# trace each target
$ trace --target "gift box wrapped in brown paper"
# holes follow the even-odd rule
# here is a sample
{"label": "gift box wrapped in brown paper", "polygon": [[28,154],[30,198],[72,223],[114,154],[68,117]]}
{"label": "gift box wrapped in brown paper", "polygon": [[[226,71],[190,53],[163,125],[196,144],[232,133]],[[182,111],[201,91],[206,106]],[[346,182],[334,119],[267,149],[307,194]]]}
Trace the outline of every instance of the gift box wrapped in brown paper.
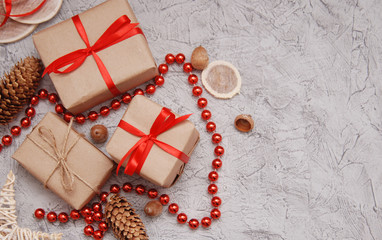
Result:
{"label": "gift box wrapped in brown paper", "polygon": [[55,114],[49,112],[26,138],[22,144],[16,151],[13,156],[21,165],[48,188],[55,193],[69,204],[75,209],[80,209],[90,201],[100,190],[103,185],[110,176],[114,166],[114,162],[79,134],[69,127],[67,123]]}
{"label": "gift box wrapped in brown paper", "polygon": [[[173,185],[182,173],[185,163],[176,157],[166,152],[155,144],[154,144],[142,166],[139,175],[157,185],[165,187],[169,187]],[[138,129],[145,134],[149,134],[152,126],[157,117],[161,112],[163,107],[143,96],[137,95],[133,99],[122,118],[122,120],[128,123]],[[196,146],[199,139],[199,133],[192,122],[187,120],[178,124],[166,131],[158,135],[157,139],[179,150],[189,157]],[[106,150],[114,160],[118,164],[128,152],[141,138],[130,133],[119,127],[118,126],[107,145]],[[129,159],[122,164],[125,168]]]}
{"label": "gift box wrapped in brown paper", "polygon": [[[96,53],[106,68],[117,89],[122,93],[139,85],[155,77],[158,73],[157,67],[152,55],[145,37],[141,34],[137,34],[127,39],[106,48]],[[94,57],[90,54],[85,60],[81,66],[69,73],[51,73],[49,74],[64,106],[74,114],[82,112],[113,97],[97,65]],[[43,62],[46,67],[57,59],[65,55],[80,49],[85,49],[86,46],[75,26],[71,18],[41,31],[33,36],[33,40],[36,48]],[[124,15],[128,16],[132,23],[137,23],[137,20],[127,0],[109,0],[97,6],[78,15],[86,32],[91,47],[111,25],[119,18]],[[65,68],[59,70],[65,70]]]}

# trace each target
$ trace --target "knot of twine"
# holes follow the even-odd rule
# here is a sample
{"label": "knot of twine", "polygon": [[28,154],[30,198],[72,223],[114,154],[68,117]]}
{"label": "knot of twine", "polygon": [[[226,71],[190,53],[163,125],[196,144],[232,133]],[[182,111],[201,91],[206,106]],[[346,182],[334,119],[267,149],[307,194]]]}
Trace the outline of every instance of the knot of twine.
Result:
{"label": "knot of twine", "polygon": [[67,129],[62,146],[62,148],[59,148],[57,141],[51,129],[49,129],[44,126],[39,127],[38,130],[39,135],[42,140],[49,145],[53,152],[49,151],[43,146],[38,142],[28,136],[29,139],[37,146],[54,160],[55,160],[57,164],[50,174],[48,178],[44,181],[44,187],[46,188],[49,181],[56,171],[60,170],[61,179],[61,183],[63,187],[66,191],[72,191],[74,186],[74,177],[76,177],[84,183],[95,192],[98,192],[92,187],[84,180],[70,168],[67,162],[67,157],[70,152],[80,139],[80,135],[77,135],[74,141],[67,147],[68,143],[69,135],[74,118],[71,118],[70,122]]}

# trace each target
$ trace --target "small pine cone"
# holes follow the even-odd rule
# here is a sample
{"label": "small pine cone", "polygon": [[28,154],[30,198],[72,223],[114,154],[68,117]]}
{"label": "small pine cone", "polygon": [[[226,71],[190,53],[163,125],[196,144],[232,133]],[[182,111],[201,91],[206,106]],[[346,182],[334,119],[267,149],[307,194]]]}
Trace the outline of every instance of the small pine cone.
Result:
{"label": "small pine cone", "polygon": [[145,227],[139,215],[135,213],[135,209],[133,209],[130,203],[125,198],[118,195],[113,195],[108,202],[105,209],[106,221],[110,228],[112,228],[114,233],[115,237],[120,240],[148,240]]}
{"label": "small pine cone", "polygon": [[6,74],[1,78],[0,83],[0,124],[4,125],[8,123],[13,120],[16,116],[16,114],[20,111],[33,95],[37,88],[39,84],[41,77],[43,67],[41,61],[33,57],[26,57],[23,61],[19,62],[11,69],[10,73]]}

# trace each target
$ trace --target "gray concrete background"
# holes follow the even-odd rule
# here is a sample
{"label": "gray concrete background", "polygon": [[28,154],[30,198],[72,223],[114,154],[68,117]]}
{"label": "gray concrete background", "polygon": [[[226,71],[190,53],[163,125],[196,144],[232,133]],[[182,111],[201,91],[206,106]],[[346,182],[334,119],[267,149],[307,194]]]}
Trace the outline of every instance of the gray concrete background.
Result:
{"label": "gray concrete background", "polygon": [[[226,153],[219,181],[219,196],[223,199],[222,216],[209,230],[201,229],[193,231],[176,223],[176,218],[165,211],[160,217],[152,219],[145,216],[143,208],[148,199],[134,194],[126,195],[141,215],[151,239],[348,239],[382,239],[382,173],[380,169],[382,153],[382,86],[380,77],[382,72],[382,3],[378,0],[361,1],[351,0],[226,0],[164,1],[130,0],[131,4],[146,35],[157,63],[162,62],[165,54],[183,52],[189,59],[193,49],[201,44],[208,50],[211,60],[226,60],[238,67],[243,80],[242,93],[230,100],[218,100],[207,94],[217,131],[221,132]],[[185,75],[178,66],[171,66],[164,87],[158,90],[152,99],[182,114],[193,112],[192,120],[201,132],[201,140],[178,183],[170,189],[159,189],[161,193],[168,193],[190,217],[201,218],[208,215],[211,208],[206,190],[213,147],[201,121]],[[58,212],[71,210],[67,204],[46,189],[10,157],[24,139],[28,128],[10,147],[3,150],[0,156],[0,184],[4,184],[6,175],[11,168],[17,174],[16,199],[20,226],[50,232],[64,232],[64,239],[88,239],[82,234],[84,221],[62,225],[36,221],[32,215],[35,208],[41,207]],[[30,36],[19,42],[0,46],[0,71],[5,72],[18,60],[29,55],[38,56]],[[99,4],[103,0],[64,0],[62,8],[55,18],[37,28],[36,32]],[[233,125],[234,116],[243,113],[252,114],[257,128],[249,134],[238,133]],[[113,132],[126,106],[97,122],[105,125]],[[106,185],[128,182],[153,186],[136,176],[113,176]],[[49,111],[55,111],[51,105],[42,102],[37,108],[37,115],[32,122],[33,126]],[[89,130],[93,124],[89,123],[75,128],[89,136]],[[55,90],[47,76],[41,85],[51,91]],[[0,127],[1,135],[9,132],[11,125]],[[104,239],[115,239],[109,232]]]}

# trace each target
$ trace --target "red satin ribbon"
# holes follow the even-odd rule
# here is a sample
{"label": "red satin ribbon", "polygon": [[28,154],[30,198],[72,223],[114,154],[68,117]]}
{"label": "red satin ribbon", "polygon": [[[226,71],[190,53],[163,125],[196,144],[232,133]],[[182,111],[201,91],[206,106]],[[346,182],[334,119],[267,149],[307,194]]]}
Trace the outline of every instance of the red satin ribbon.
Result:
{"label": "red satin ribbon", "polygon": [[1,27],[5,24],[10,17],[22,17],[34,14],[36,12],[44,5],[47,0],[43,0],[38,7],[29,12],[21,14],[11,14],[12,8],[12,0],[5,0],[5,9],[6,13],[1,15],[4,15],[5,17],[0,26]]}
{"label": "red satin ribbon", "polygon": [[131,153],[130,158],[125,169],[125,174],[132,175],[136,172],[139,174],[142,167],[154,143],[163,150],[179,159],[185,163],[188,163],[189,157],[184,153],[175,148],[170,145],[158,140],[157,136],[166,131],[190,117],[192,114],[185,115],[175,119],[175,115],[167,108],[162,108],[160,113],[154,122],[150,130],[149,136],[138,129],[126,122],[121,120],[118,126],[124,130],[132,134],[141,138],[125,155],[121,160],[118,165],[117,170],[117,175],[120,168]]}
{"label": "red satin ribbon", "polygon": [[[139,23],[131,23],[131,20],[125,15],[122,16],[115,21],[91,47],[84,27],[78,15],[71,18],[81,38],[86,45],[86,48],[74,51],[61,57],[52,62],[44,71],[43,76],[47,73],[68,73],[75,70],[81,66],[88,56],[92,55],[94,58],[101,74],[110,92],[115,96],[122,94],[115,85],[106,67],[100,58],[96,53],[138,34],[143,34],[142,30],[136,27]],[[68,66],[65,70],[61,71],[58,69],[65,67]]]}

